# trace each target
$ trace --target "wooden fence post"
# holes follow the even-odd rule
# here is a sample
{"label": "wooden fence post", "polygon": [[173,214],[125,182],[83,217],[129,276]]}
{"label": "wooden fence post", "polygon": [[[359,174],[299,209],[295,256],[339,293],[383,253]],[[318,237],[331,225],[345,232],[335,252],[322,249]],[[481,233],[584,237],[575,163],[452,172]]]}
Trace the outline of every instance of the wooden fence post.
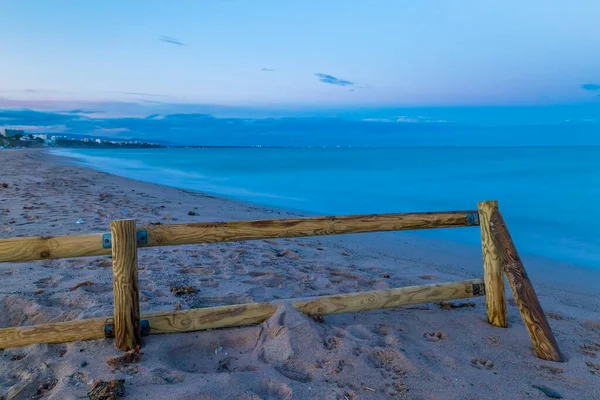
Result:
{"label": "wooden fence post", "polygon": [[117,220],[111,222],[114,302],[114,328],[115,344],[120,350],[127,351],[140,345],[140,321],[138,275],[137,247],[136,224],[135,220]]}
{"label": "wooden fence post", "polygon": [[490,228],[490,219],[492,211],[498,209],[498,201],[487,201],[478,203],[482,249],[486,301],[487,317],[489,323],[497,327],[508,328],[507,309],[505,296],[504,279],[500,255],[491,235]]}
{"label": "wooden fence post", "polygon": [[500,253],[502,265],[520,312],[533,344],[536,355],[541,359],[558,362],[562,361],[562,356],[554,336],[522,262],[519,256],[503,218],[498,209],[493,209],[491,215],[489,224],[491,233],[496,246]]}

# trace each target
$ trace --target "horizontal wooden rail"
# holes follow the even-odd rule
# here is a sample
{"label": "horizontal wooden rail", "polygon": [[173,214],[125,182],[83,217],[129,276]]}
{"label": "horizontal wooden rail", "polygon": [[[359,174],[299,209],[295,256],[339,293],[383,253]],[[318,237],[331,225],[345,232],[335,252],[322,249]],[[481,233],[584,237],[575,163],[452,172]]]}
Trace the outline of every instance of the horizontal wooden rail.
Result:
{"label": "horizontal wooden rail", "polygon": [[111,253],[111,248],[106,249],[102,247],[102,234],[90,234],[88,235],[73,235],[50,237],[33,237],[6,239],[0,240],[0,262],[12,262],[31,261],[49,259],[70,258],[106,255]]}
{"label": "horizontal wooden rail", "polygon": [[[474,210],[443,212],[382,214],[265,220],[225,222],[211,222],[187,224],[172,224],[141,226],[137,229],[147,231],[146,243],[137,247],[149,247],[265,239],[392,231],[473,226],[479,226],[478,211]],[[89,235],[19,238],[0,240],[0,262],[17,262],[47,259],[95,256],[111,254],[111,249],[103,247],[102,234]]]}
{"label": "horizontal wooden rail", "polygon": [[[286,300],[295,308],[304,313],[311,315],[324,315],[354,312],[404,306],[432,302],[459,299],[480,296],[484,293],[482,280],[470,280],[466,281],[427,285],[316,297],[304,299]],[[269,318],[283,301],[277,301],[205,308],[147,314],[140,318],[149,321],[151,334],[157,334],[194,331],[247,325],[260,323]],[[20,327],[0,329],[0,349],[46,343],[60,343],[103,338],[107,317],[48,324],[28,327]]]}

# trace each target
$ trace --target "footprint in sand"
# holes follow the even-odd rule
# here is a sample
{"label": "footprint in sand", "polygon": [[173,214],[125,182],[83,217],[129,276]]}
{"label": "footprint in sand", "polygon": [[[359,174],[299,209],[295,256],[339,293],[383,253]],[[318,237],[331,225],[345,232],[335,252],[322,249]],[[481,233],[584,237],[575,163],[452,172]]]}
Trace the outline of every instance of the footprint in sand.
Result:
{"label": "footprint in sand", "polygon": [[267,295],[266,289],[263,287],[253,287],[247,291],[247,294],[255,301],[263,301],[266,297],[266,293]]}
{"label": "footprint in sand", "polygon": [[199,279],[199,285],[203,287],[210,288],[214,288],[219,287],[220,284],[219,283],[216,279],[208,278],[202,278],[204,279]]}
{"label": "footprint in sand", "polygon": [[444,332],[438,331],[437,331],[435,332],[424,333],[423,336],[429,341],[435,342],[447,340],[447,336]]}
{"label": "footprint in sand", "polygon": [[376,326],[375,327],[373,331],[377,334],[381,336],[386,336],[392,334],[393,331],[391,327],[387,325],[380,324]]}
{"label": "footprint in sand", "polygon": [[204,267],[193,267],[191,268],[184,268],[180,269],[177,271],[178,273],[189,274],[196,274],[209,275],[213,275],[217,272],[213,269],[212,269]]}
{"label": "footprint in sand", "polygon": [[471,365],[476,368],[489,370],[493,368],[495,364],[491,361],[486,359],[474,359],[472,360],[471,361]]}
{"label": "footprint in sand", "polygon": [[361,325],[354,325],[356,326],[351,326],[347,328],[347,334],[360,341],[371,340],[377,339],[376,334],[371,331],[368,327]]}
{"label": "footprint in sand", "polygon": [[282,366],[276,367],[277,371],[288,378],[295,381],[303,383],[310,382],[313,378],[312,373],[312,369],[307,365],[295,360],[287,360]]}
{"label": "footprint in sand", "polygon": [[383,337],[380,342],[381,342],[383,346],[394,347],[398,345],[399,343],[399,339],[395,336],[392,334],[391,334]]}
{"label": "footprint in sand", "polygon": [[166,371],[161,371],[163,377],[173,376],[172,370],[198,374],[212,374],[222,372],[236,373],[246,371],[255,364],[255,360],[251,355],[260,333],[260,327],[249,327],[237,331],[206,333],[202,342],[186,337],[182,335],[181,340],[161,349],[160,359],[164,361]]}
{"label": "footprint in sand", "polygon": [[112,292],[113,290],[113,286],[108,284],[92,284],[94,285],[90,285],[82,286],[80,289],[86,292],[91,293],[101,293]]}
{"label": "footprint in sand", "polygon": [[253,280],[244,281],[243,283],[253,284],[271,288],[281,288],[285,286],[286,285],[286,281],[287,280],[282,277],[264,277],[266,278],[251,279]]}
{"label": "footprint in sand", "polygon": [[152,383],[159,384],[174,384],[183,382],[186,378],[181,374],[174,370],[170,370],[163,368],[157,368],[150,371],[153,376]]}
{"label": "footprint in sand", "polygon": [[262,382],[260,386],[256,392],[264,400],[293,400],[293,392],[290,386],[283,382],[276,381],[268,379]]}
{"label": "footprint in sand", "polygon": [[359,275],[342,270],[337,269],[329,268],[329,276],[333,277],[348,278],[346,279],[359,280],[361,277]]}
{"label": "footprint in sand", "polygon": [[60,277],[46,277],[48,278],[43,278],[38,280],[34,282],[37,288],[45,288],[43,289],[50,288],[54,288],[58,286],[58,282],[60,281]]}
{"label": "footprint in sand", "polygon": [[264,400],[263,397],[262,397],[255,393],[248,391],[241,394],[237,394],[229,397],[225,400]]}

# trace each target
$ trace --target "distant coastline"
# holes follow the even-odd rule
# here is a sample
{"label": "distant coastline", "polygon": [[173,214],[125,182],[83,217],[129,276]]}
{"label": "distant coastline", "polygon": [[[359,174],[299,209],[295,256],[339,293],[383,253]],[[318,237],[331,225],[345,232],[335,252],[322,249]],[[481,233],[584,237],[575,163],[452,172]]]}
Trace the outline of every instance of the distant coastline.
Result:
{"label": "distant coastline", "polygon": [[143,148],[161,148],[168,147],[163,144],[153,142],[149,142],[138,139],[130,139],[118,140],[107,138],[82,135],[61,135],[39,134],[26,133],[20,130],[2,129],[0,137],[0,148],[68,148],[92,149],[96,148],[101,149],[117,149],[122,148],[126,149]]}

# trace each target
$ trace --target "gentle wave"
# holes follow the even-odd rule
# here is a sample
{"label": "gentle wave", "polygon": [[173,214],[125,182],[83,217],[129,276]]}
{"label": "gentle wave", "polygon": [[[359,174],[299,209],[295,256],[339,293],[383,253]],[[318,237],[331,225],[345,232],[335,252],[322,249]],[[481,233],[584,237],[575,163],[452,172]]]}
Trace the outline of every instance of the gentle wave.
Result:
{"label": "gentle wave", "polygon": [[[600,218],[594,199],[600,198],[600,148],[451,148],[329,149],[210,148],[205,149],[95,150],[57,150],[55,154],[72,157],[88,167],[129,178],[208,193],[250,202],[310,213],[331,215],[415,211],[438,211],[458,209],[475,209],[477,201],[497,199],[521,253],[597,268],[600,257],[600,235],[596,234],[595,221]],[[474,230],[455,229],[421,232],[414,234],[473,244],[479,243],[479,234]]]}

